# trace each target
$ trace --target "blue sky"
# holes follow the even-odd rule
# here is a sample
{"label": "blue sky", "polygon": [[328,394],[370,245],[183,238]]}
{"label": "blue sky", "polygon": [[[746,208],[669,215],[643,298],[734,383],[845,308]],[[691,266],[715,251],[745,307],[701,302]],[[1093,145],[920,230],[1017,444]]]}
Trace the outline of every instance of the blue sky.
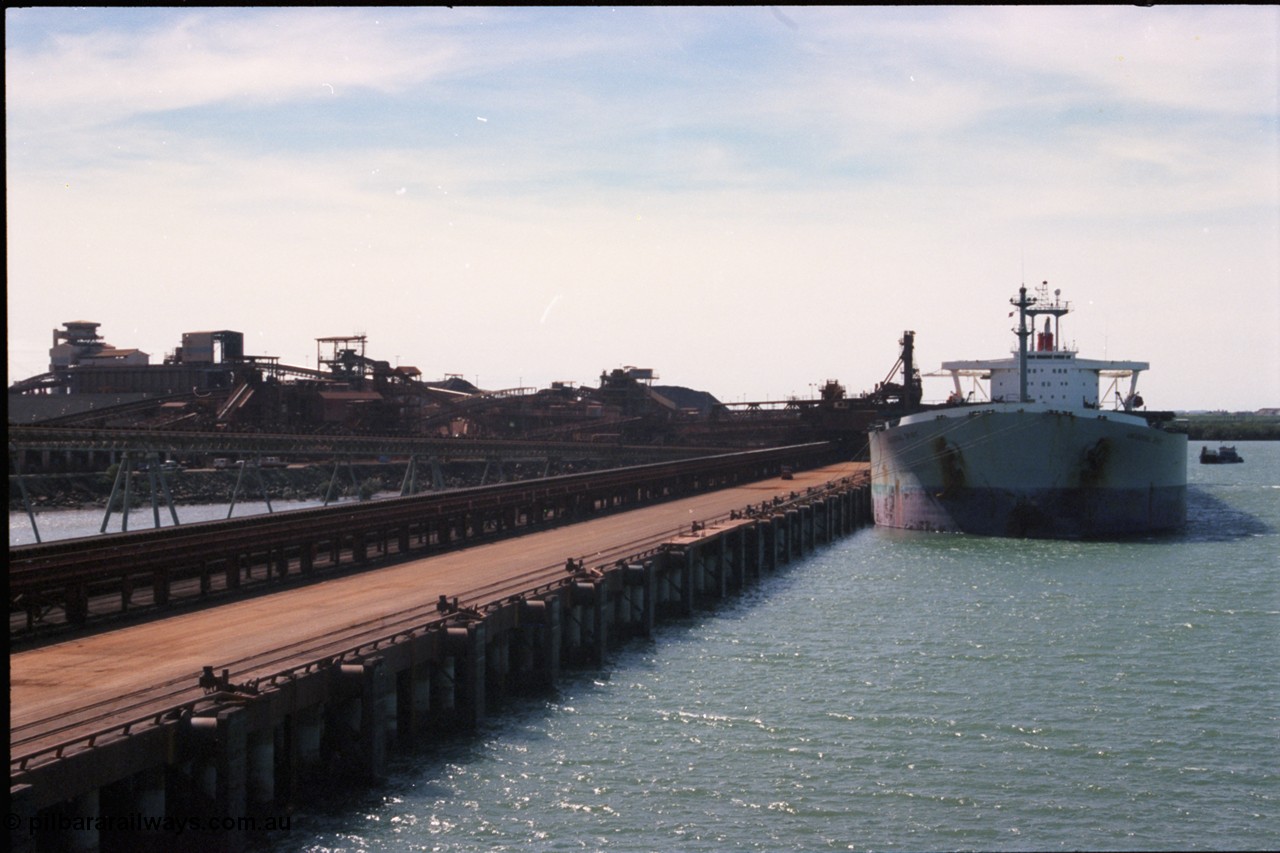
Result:
{"label": "blue sky", "polygon": [[370,356],[419,367],[429,379],[456,372],[491,389],[569,380],[594,385],[601,371],[632,364],[730,401],[807,396],[827,378],[866,391],[889,371],[903,330],[912,328],[926,370],[945,360],[1002,357],[1012,345],[1007,299],[1046,278],[1077,306],[1063,330],[1084,356],[1150,361],[1141,389],[1150,407],[1251,409],[1280,405],[1280,146],[1277,139],[1280,12],[1269,6],[972,7],[7,9],[6,17],[9,382],[46,370],[52,329],[69,320],[95,320],[109,343],[146,350],[158,364],[188,330],[243,330],[249,352],[313,366],[316,337],[367,334]]}

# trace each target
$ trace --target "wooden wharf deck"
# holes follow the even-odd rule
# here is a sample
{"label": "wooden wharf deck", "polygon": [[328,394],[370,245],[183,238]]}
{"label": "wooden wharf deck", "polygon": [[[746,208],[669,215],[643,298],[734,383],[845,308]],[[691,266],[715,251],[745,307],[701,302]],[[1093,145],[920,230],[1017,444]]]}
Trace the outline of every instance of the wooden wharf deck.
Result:
{"label": "wooden wharf deck", "polygon": [[[866,523],[865,464],[849,462],[773,478],[526,535],[495,541],[24,651],[10,655],[11,810],[26,823],[10,839],[17,849],[36,849],[27,827],[55,830],[54,817],[130,811],[159,815],[249,820],[298,797],[322,766],[351,778],[379,775],[387,749],[437,732],[469,728],[508,693],[551,686],[561,666],[601,662],[605,648],[619,638],[648,633],[663,615],[689,612],[703,599],[718,599],[766,571]],[[153,832],[69,832],[68,845],[106,850],[121,837],[129,849],[161,849],[172,839]],[[242,850],[254,826],[197,836],[209,850]]]}

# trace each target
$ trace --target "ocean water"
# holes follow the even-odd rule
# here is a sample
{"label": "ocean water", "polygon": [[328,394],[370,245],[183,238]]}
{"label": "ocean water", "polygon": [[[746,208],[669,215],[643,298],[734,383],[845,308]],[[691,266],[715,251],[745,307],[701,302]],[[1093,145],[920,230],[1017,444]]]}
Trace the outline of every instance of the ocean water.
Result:
{"label": "ocean water", "polygon": [[[567,674],[553,695],[517,701],[486,720],[479,733],[395,758],[387,781],[371,789],[336,792],[293,813],[289,831],[270,838],[271,853],[339,851],[657,851],[1278,849],[1280,838],[1280,443],[1239,443],[1244,465],[1200,466],[1191,447],[1189,523],[1184,533],[1141,541],[1083,543],[1009,540],[869,528],[808,556],[710,612],[660,626],[653,640],[624,645],[598,670]],[[88,533],[95,532],[102,513],[88,511]]]}
{"label": "ocean water", "polygon": [[1280,843],[1280,444],[1241,443],[1244,466],[1188,466],[1192,487],[1188,529],[1179,535],[1142,541],[1083,543],[1010,540],[866,529],[787,568],[715,611],[661,627],[652,641],[632,643],[613,654],[604,669],[570,674],[553,696],[521,701],[486,720],[479,734],[396,759],[389,778],[375,789],[336,795],[293,814],[290,831],[272,839],[273,852],[312,851],[992,850],[1276,849]]}

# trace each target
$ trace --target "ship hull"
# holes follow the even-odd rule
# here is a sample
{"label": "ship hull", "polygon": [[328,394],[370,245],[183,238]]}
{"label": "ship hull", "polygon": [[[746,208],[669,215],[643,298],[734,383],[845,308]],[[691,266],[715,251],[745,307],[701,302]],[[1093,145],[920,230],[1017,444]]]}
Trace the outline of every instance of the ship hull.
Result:
{"label": "ship hull", "polygon": [[911,416],[870,434],[873,509],[878,526],[1001,536],[1072,539],[1118,537],[1176,530],[1185,524],[1187,437],[1152,428],[1138,417],[1089,409],[1067,412],[994,404],[987,408],[961,407]]}

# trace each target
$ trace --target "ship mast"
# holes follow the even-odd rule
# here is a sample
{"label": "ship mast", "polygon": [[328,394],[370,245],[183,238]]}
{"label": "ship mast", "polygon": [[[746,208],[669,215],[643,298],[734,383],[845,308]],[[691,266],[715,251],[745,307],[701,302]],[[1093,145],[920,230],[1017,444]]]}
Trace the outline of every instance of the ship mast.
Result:
{"label": "ship mast", "polygon": [[1024,404],[1029,402],[1027,390],[1028,385],[1027,372],[1027,341],[1032,332],[1027,325],[1028,309],[1037,299],[1027,296],[1027,290],[1024,284],[1019,291],[1019,299],[1009,301],[1019,309],[1019,327],[1013,330],[1019,340],[1019,402]]}
{"label": "ship mast", "polygon": [[[1064,303],[1059,300],[1060,291],[1054,291],[1054,301],[1050,304],[1048,300],[1048,281],[1043,281],[1039,289],[1042,303],[1035,297],[1028,297],[1025,285],[1019,289],[1019,299],[1009,301],[1019,308],[1019,327],[1013,330],[1019,339],[1019,403],[1033,402],[1028,398],[1028,369],[1027,365],[1028,351],[1027,339],[1033,334],[1033,328],[1028,328],[1027,321],[1028,316],[1033,319],[1040,314],[1052,315],[1054,319],[1053,341],[1050,349],[1057,351],[1060,341],[1058,324],[1059,318],[1070,311],[1070,303]],[[1039,307],[1031,307],[1039,303]]]}

